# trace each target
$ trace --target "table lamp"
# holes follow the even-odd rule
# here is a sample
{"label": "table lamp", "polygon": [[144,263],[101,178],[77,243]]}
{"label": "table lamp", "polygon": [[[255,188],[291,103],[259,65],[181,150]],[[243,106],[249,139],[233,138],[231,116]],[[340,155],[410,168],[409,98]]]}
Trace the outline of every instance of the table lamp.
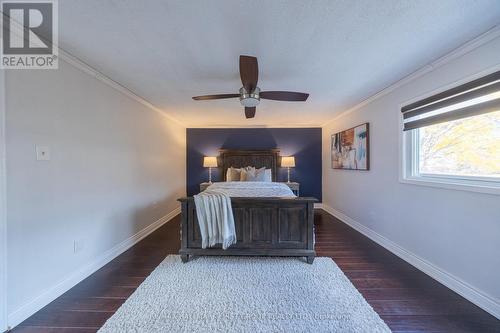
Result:
{"label": "table lamp", "polygon": [[286,167],[288,170],[288,178],[287,182],[290,183],[290,169],[291,167],[295,167],[295,160],[294,156],[283,156],[281,160],[281,167]]}
{"label": "table lamp", "polygon": [[205,156],[203,160],[203,167],[208,167],[209,169],[209,183],[212,183],[212,174],[211,170],[214,166],[215,168],[218,166],[217,163],[217,157],[207,156]]}

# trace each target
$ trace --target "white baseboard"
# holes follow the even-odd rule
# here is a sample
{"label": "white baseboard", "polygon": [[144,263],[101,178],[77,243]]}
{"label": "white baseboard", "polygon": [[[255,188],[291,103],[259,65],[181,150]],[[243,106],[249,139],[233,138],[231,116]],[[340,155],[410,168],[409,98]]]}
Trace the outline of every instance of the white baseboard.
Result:
{"label": "white baseboard", "polygon": [[327,212],[369,238],[375,242],[431,277],[468,300],[497,318],[500,319],[500,302],[462,280],[407,250],[369,228],[358,222],[341,212],[323,203],[322,208]]}
{"label": "white baseboard", "polygon": [[179,207],[158,220],[138,232],[134,235],[123,241],[101,255],[101,256],[85,265],[80,269],[68,275],[52,286],[42,292],[31,300],[12,312],[8,316],[8,324],[11,329],[19,324],[48,304],[102,267],[166,223],[171,220],[181,212],[181,208]]}

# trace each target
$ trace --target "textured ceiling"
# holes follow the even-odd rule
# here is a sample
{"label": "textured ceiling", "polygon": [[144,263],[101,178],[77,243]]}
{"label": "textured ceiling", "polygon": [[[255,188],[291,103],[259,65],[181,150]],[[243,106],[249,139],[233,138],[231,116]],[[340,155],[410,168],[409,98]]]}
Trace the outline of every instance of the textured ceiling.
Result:
{"label": "textured ceiling", "polygon": [[[233,126],[263,125],[270,126],[319,125],[423,66],[500,23],[500,0],[438,0],[401,1],[395,0],[299,1],[234,1],[97,0],[59,0],[60,44],[63,48],[188,126]],[[311,93],[306,103],[261,100],[255,119],[247,120],[237,99],[214,101],[193,101],[190,96],[217,93],[236,93],[241,85],[238,69],[239,54],[257,55],[259,63],[259,86],[264,90],[291,90]]]}

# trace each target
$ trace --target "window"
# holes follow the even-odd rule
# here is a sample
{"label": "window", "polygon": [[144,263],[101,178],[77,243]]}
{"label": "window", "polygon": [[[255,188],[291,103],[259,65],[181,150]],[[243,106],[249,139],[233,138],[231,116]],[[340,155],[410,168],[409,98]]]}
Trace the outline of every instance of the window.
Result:
{"label": "window", "polygon": [[492,193],[500,193],[500,71],[487,76],[403,107],[402,111],[404,128],[403,180],[416,183],[420,182],[449,185],[454,188],[458,187]]}

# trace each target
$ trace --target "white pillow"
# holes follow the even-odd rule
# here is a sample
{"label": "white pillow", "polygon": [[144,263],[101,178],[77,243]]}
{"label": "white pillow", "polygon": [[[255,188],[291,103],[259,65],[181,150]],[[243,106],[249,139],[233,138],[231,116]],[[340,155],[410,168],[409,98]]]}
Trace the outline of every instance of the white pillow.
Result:
{"label": "white pillow", "polygon": [[266,171],[265,167],[259,169],[255,169],[255,167],[253,170],[249,171],[246,172],[246,181],[261,181],[261,182],[265,181]]}
{"label": "white pillow", "polygon": [[250,173],[255,173],[255,168],[253,167],[247,166],[249,167],[241,168],[240,179],[240,181],[247,181],[248,175]]}
{"label": "white pillow", "polygon": [[[242,181],[257,181],[272,182],[272,170],[263,168],[257,170],[253,167],[247,167],[245,168],[237,169],[241,171],[239,180]],[[261,169],[265,169],[263,178],[260,174],[258,176],[259,180],[256,180],[255,177],[256,171],[261,170]],[[249,173],[252,174],[251,179],[253,180],[249,180]],[[226,177],[229,178],[229,176]]]}
{"label": "white pillow", "polygon": [[267,182],[272,182],[272,170],[270,169],[266,169],[265,172],[264,181]]}
{"label": "white pillow", "polygon": [[231,167],[227,169],[226,176],[226,181],[239,181],[241,177],[241,173],[242,169],[238,169],[233,167]]}

